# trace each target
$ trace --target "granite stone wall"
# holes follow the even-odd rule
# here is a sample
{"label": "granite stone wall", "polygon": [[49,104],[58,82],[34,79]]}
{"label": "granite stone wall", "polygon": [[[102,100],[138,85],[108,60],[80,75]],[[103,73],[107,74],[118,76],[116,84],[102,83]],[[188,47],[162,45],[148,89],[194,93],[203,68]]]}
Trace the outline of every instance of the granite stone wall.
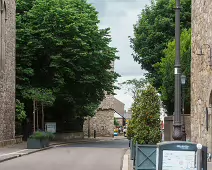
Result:
{"label": "granite stone wall", "polygon": [[2,14],[6,14],[0,16],[2,21],[0,26],[2,31],[2,36],[0,43],[1,47],[0,56],[0,143],[4,141],[14,141],[15,137],[15,56],[16,34],[16,23],[15,16],[16,8],[16,4],[15,0],[0,0],[2,4],[6,4],[1,6],[2,8],[6,5],[6,11]]}
{"label": "granite stone wall", "polygon": [[93,136],[94,134],[94,130],[96,130],[96,133],[97,137],[109,137],[113,136],[114,132],[114,96],[112,95],[106,95],[105,99],[103,100],[96,113],[94,117],[91,118],[89,117],[88,116],[84,122],[83,131],[85,136],[88,136],[88,129],[90,129],[90,135]]}
{"label": "granite stone wall", "polygon": [[114,135],[114,110],[112,109],[103,109],[105,110],[99,109],[94,117],[90,118],[86,118],[83,128],[84,136],[88,136],[88,129],[90,129],[90,137],[93,137],[94,135],[94,130],[96,130],[96,137],[113,137]]}
{"label": "granite stone wall", "polygon": [[[192,0],[192,51],[191,74],[191,130],[192,128],[191,135],[191,141],[201,143],[207,146],[210,153],[212,150],[212,140],[211,119],[211,115],[209,115],[209,130],[206,129],[206,107],[209,107],[212,102],[210,99],[212,88],[212,69],[209,65],[210,50],[209,45],[212,48],[212,1],[207,0]],[[204,55],[199,55],[201,46],[202,47]],[[208,45],[202,45],[207,43]]]}

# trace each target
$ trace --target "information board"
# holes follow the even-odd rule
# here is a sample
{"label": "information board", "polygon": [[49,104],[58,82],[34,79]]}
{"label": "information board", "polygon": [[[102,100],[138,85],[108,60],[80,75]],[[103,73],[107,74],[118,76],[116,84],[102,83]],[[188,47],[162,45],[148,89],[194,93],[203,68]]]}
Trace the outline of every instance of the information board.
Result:
{"label": "information board", "polygon": [[48,122],[45,124],[45,128],[47,132],[56,133],[56,123],[54,122]]}
{"label": "information board", "polygon": [[163,157],[162,170],[192,170],[196,169],[196,164],[195,159],[196,161],[196,156],[195,151],[179,151],[167,150],[163,150]]}

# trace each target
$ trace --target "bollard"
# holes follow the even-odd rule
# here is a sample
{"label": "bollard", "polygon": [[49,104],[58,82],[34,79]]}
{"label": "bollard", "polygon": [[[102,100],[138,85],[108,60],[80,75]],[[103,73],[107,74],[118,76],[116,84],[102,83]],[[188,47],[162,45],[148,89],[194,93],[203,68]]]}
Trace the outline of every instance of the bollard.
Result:
{"label": "bollard", "polygon": [[202,170],[202,145],[201,144],[197,144],[197,170]]}
{"label": "bollard", "polygon": [[94,138],[96,138],[96,130],[94,130]]}

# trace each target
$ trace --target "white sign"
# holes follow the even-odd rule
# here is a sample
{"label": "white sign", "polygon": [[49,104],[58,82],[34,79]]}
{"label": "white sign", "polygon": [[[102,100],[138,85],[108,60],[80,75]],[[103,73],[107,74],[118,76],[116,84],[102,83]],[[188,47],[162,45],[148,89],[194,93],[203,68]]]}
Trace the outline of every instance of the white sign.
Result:
{"label": "white sign", "polygon": [[56,122],[49,122],[45,123],[45,129],[47,132],[56,133]]}
{"label": "white sign", "polygon": [[195,151],[178,151],[168,150],[164,150],[163,153],[163,157],[162,170],[192,170],[196,169],[195,164]]}

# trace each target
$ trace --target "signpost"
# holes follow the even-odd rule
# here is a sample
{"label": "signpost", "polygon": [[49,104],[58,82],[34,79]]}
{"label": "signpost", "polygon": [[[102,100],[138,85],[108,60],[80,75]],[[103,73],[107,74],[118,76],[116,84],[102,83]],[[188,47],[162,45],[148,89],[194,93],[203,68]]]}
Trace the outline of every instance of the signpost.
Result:
{"label": "signpost", "polygon": [[157,170],[207,170],[207,147],[202,146],[201,151],[198,147],[201,145],[199,143],[197,146],[197,144],[189,142],[177,141],[173,141],[169,142],[163,142],[158,144],[156,163],[157,161]]}
{"label": "signpost", "polygon": [[56,122],[46,122],[45,125],[45,131],[53,133],[56,133]]}

